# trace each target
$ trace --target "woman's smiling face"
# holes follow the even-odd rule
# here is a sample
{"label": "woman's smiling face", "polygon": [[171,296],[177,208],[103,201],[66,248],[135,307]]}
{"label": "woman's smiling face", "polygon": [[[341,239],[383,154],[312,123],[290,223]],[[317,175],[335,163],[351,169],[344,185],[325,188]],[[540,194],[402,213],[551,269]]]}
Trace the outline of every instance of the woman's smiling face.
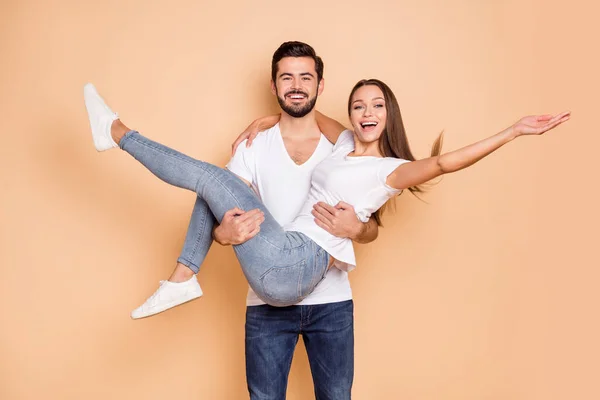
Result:
{"label": "woman's smiling face", "polygon": [[370,143],[378,141],[386,126],[387,118],[387,110],[384,95],[381,89],[374,85],[365,85],[356,90],[353,95],[351,101],[351,105],[350,120],[355,133],[361,142],[366,143]]}

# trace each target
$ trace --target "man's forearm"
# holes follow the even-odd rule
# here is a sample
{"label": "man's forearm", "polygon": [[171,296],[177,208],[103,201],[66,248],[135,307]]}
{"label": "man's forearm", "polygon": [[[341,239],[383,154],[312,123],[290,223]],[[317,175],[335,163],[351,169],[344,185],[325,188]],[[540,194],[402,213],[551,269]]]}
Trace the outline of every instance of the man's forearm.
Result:
{"label": "man's forearm", "polygon": [[370,218],[368,222],[362,223],[362,227],[360,231],[352,240],[358,243],[364,244],[369,243],[373,241],[377,238],[378,234],[378,230],[379,228],[374,218]]}

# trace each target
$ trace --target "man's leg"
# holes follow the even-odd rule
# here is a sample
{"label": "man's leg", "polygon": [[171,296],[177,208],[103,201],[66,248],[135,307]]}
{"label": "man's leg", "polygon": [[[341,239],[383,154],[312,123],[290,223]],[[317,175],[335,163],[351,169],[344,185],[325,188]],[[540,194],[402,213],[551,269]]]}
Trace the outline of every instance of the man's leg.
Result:
{"label": "man's leg", "polygon": [[347,400],[351,398],[351,389],[353,381],[354,363],[353,301],[347,301],[309,306],[301,306],[306,308],[303,312],[303,335],[315,387],[315,395],[317,400]]}
{"label": "man's leg", "polygon": [[246,352],[246,372],[248,388],[251,400],[285,400],[288,378],[294,350],[298,340],[301,322],[300,317],[300,306],[276,307],[265,305],[258,306],[248,306],[246,314],[246,336],[245,340]]}

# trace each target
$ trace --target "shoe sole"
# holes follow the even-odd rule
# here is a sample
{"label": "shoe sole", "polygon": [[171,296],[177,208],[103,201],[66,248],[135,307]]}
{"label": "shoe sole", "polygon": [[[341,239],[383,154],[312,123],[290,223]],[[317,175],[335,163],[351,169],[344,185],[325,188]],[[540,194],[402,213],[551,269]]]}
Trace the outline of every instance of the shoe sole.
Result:
{"label": "shoe sole", "polygon": [[184,302],[177,302],[173,303],[167,307],[158,311],[145,315],[137,317],[130,316],[132,317],[130,318],[136,320],[138,319],[142,319],[159,314],[165,311],[169,310],[178,306],[182,305],[199,298],[203,295],[202,294],[198,294],[200,295],[195,296],[183,301]]}

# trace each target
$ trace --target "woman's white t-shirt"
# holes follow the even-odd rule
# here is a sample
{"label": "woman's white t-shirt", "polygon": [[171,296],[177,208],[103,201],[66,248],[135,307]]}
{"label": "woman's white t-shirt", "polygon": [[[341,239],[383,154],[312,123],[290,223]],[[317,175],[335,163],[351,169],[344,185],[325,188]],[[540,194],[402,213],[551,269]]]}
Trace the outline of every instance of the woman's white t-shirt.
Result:
{"label": "woman's white t-shirt", "polygon": [[333,206],[342,201],[353,205],[358,218],[364,222],[368,221],[372,213],[379,209],[382,205],[392,197],[397,195],[402,191],[393,188],[386,184],[386,177],[400,165],[410,161],[396,158],[364,156],[355,157],[347,155],[355,150],[354,136],[351,131],[344,131],[340,136],[330,155],[317,165],[312,174],[311,185],[307,199],[294,220],[283,227],[288,231],[297,231],[305,234],[336,259],[335,266],[342,270],[349,271],[355,268],[356,264],[353,246],[350,239],[333,236],[316,224],[312,212],[314,204],[321,201]]}

